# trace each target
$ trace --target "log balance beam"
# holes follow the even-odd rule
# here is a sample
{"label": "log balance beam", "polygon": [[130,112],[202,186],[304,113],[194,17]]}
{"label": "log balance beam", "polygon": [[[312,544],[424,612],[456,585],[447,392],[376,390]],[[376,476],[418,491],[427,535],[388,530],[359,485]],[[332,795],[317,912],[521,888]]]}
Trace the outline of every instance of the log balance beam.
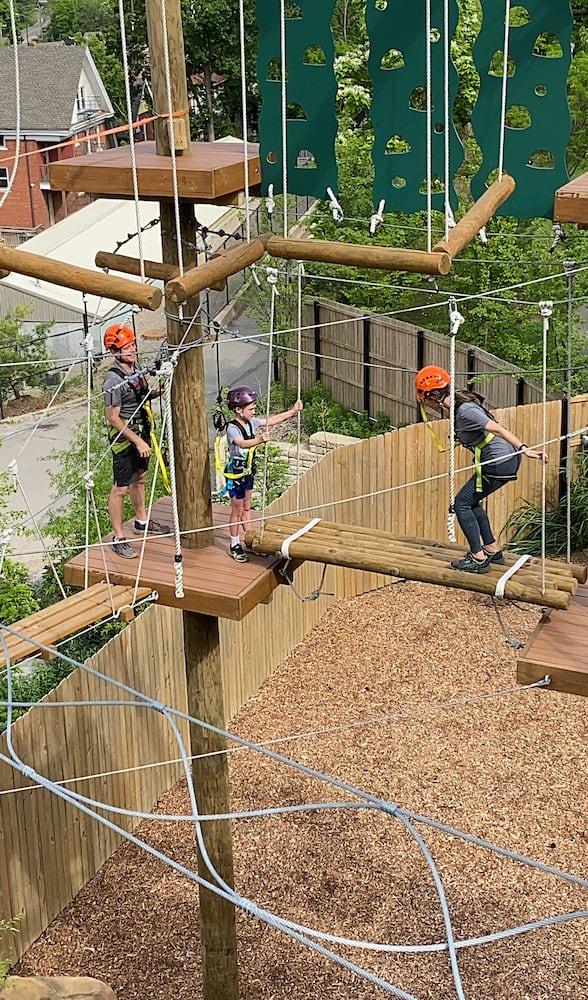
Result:
{"label": "log balance beam", "polygon": [[[321,520],[303,535],[289,543],[289,555],[292,559],[312,561],[384,574],[400,578],[494,595],[497,583],[507,568],[516,561],[516,557],[506,554],[506,566],[492,566],[488,573],[480,575],[451,570],[450,561],[466,553],[464,546],[430,540],[411,538],[352,525],[343,525]],[[531,558],[505,585],[504,596],[509,599],[565,610],[569,607],[572,596],[586,579],[587,567],[546,561],[545,592],[542,592],[541,561]],[[289,514],[283,518],[266,521],[262,531],[248,531],[245,536],[246,544],[257,553],[279,554],[284,542],[308,523],[309,519]]]}
{"label": "log balance beam", "polygon": [[285,239],[271,234],[263,234],[250,243],[231,248],[200,266],[185,272],[184,276],[170,280],[165,287],[166,298],[178,304],[217,282],[253,264],[266,254],[285,259],[315,261],[347,266],[393,271],[405,271],[427,274],[444,275],[449,272],[451,264],[450,256],[444,250],[431,253],[416,250],[349,244],[316,240]]}
{"label": "log balance beam", "polygon": [[480,230],[493,216],[497,208],[503,204],[514,190],[516,185],[514,179],[509,175],[503,174],[502,178],[492,184],[450,231],[446,239],[440,240],[433,248],[433,252],[446,252],[452,260],[466,245],[472,241]]}
{"label": "log balance beam", "polygon": [[[95,263],[97,267],[104,268],[138,276],[141,276],[141,261],[137,258],[105,251],[98,251],[95,256]],[[180,275],[179,267],[172,264],[153,261],[144,259],[143,264],[143,272],[145,277],[166,282]],[[226,280],[223,279],[217,283],[210,283],[207,287],[221,291],[226,287]]]}
{"label": "log balance beam", "polygon": [[60,261],[55,261],[43,256],[0,245],[0,268],[6,268],[18,273],[87,293],[131,304],[153,311],[158,308],[162,300],[162,293],[159,288],[122,278],[93,271]]}

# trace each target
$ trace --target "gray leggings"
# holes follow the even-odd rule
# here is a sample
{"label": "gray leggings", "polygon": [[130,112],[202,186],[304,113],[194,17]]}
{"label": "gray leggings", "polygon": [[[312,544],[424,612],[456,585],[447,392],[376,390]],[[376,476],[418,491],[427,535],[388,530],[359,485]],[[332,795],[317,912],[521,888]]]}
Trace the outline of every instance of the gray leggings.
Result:
{"label": "gray leggings", "polygon": [[515,480],[520,462],[519,456],[515,454],[516,464],[511,475],[510,460],[507,467],[501,466],[502,478],[482,474],[482,492],[476,492],[476,475],[472,476],[460,490],[455,499],[454,509],[460,526],[465,535],[472,553],[479,552],[483,546],[492,544],[495,540],[485,508],[481,506],[481,502],[502,487],[509,481]]}

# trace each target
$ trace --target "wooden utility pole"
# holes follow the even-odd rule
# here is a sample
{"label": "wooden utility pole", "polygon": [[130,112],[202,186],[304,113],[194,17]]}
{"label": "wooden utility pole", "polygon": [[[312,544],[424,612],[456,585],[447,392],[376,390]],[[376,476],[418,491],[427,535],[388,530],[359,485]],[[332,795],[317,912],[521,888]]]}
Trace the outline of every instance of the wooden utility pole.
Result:
{"label": "wooden utility pole", "polygon": [[[211,492],[203,352],[200,346],[181,352],[174,378],[172,398],[178,508],[182,528],[212,528]],[[167,118],[155,122],[156,154],[170,157],[172,141],[178,158],[190,150],[188,101],[180,0],[166,0],[166,22],[163,26],[160,0],[145,0],[154,107],[161,114],[169,114],[171,88],[171,111],[186,113],[173,119],[173,130]],[[218,618],[184,611],[183,624],[189,714],[222,729],[225,724]],[[203,1000],[239,1000],[235,914],[234,906],[208,889],[199,888]],[[225,740],[194,724],[190,728],[193,777],[199,811],[203,814],[230,812],[230,794]],[[163,263],[178,266],[180,258],[178,242],[180,238],[184,268],[196,265],[194,207],[191,201],[181,200],[179,208],[179,233],[173,201],[160,202]],[[234,886],[231,821],[204,822],[202,829],[205,846],[213,866],[225,882]],[[179,307],[169,304],[167,311],[167,331],[169,345],[183,344],[184,349],[200,339],[200,322],[193,323],[185,340],[186,324],[179,321]],[[212,531],[185,535],[184,544],[189,548],[199,548],[212,543]],[[197,295],[183,305],[184,318],[193,317],[199,305]],[[209,882],[214,881],[198,850],[198,873]],[[166,57],[169,61],[170,88],[166,81]]]}

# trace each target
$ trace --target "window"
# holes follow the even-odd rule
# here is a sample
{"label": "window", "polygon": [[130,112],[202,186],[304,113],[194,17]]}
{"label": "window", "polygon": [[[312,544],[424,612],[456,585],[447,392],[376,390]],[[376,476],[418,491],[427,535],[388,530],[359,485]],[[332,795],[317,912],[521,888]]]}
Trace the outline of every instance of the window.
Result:
{"label": "window", "polygon": [[5,139],[4,135],[0,134],[0,148],[6,148]]}
{"label": "window", "polygon": [[9,176],[8,169],[0,166],[0,189],[7,189],[9,184]]}

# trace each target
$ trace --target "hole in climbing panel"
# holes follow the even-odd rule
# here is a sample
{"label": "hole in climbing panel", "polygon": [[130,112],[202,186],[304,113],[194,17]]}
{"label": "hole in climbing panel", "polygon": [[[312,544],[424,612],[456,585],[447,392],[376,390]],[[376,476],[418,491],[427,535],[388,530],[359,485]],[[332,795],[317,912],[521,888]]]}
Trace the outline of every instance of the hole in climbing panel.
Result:
{"label": "hole in climbing panel", "polygon": [[[443,193],[445,189],[444,181],[436,174],[432,174],[430,180],[430,188],[431,194],[436,194]],[[429,190],[429,181],[426,176],[421,182],[418,193],[426,195]]]}
{"label": "hole in climbing panel", "polygon": [[299,5],[289,0],[284,4],[284,17],[287,19],[301,19],[303,15],[302,11]]}
{"label": "hole in climbing panel", "polygon": [[380,63],[380,68],[383,70],[394,70],[402,68],[405,65],[403,53],[399,50],[391,48],[382,55]]}
{"label": "hole in climbing panel", "polygon": [[304,110],[300,104],[296,102],[292,102],[287,104],[286,116],[288,120],[306,120],[306,115]]}
{"label": "hole in climbing panel", "polygon": [[[412,92],[409,99],[409,107],[414,110],[421,111],[427,111],[427,88],[422,86],[420,87],[416,87]],[[434,103],[431,101],[431,110],[434,109]]]}
{"label": "hole in climbing panel", "polygon": [[527,166],[537,169],[555,169],[555,159],[552,153],[544,149],[542,150],[536,150],[532,153],[527,162]]}
{"label": "hole in climbing panel", "polygon": [[411,151],[411,147],[405,138],[400,135],[396,134],[389,138],[386,144],[385,151],[386,154],[403,154]]}
{"label": "hole in climbing panel", "polygon": [[505,118],[505,126],[511,129],[524,130],[530,127],[532,123],[531,115],[527,109],[521,105],[513,105],[506,111]]}
{"label": "hole in climbing panel", "polygon": [[528,24],[531,20],[531,16],[527,8],[523,6],[515,6],[510,8],[509,15],[509,27],[514,28]]}
{"label": "hole in climbing panel", "polygon": [[388,5],[387,0],[375,0],[375,6],[376,10],[382,11],[386,10],[386,9]]}
{"label": "hole in climbing panel", "polygon": [[540,97],[546,96],[548,91],[547,87],[545,85],[539,84],[535,87],[535,94]]}
{"label": "hole in climbing panel", "polygon": [[438,28],[432,27],[430,31],[430,35],[429,35],[431,43],[437,43],[441,37],[441,33]]}
{"label": "hole in climbing panel", "polygon": [[[266,77],[268,81],[281,81],[282,77],[281,66],[281,59],[278,57],[274,57],[267,63]],[[286,80],[287,78],[287,71],[286,73]]]}
{"label": "hole in climbing panel", "polygon": [[[488,71],[488,75],[497,76],[503,76],[504,62],[504,52],[501,50],[497,50],[492,57],[490,63]],[[507,62],[507,76],[510,77],[514,76],[516,71],[516,63],[509,55]]]}
{"label": "hole in climbing panel", "polygon": [[399,176],[394,176],[391,182],[393,187],[397,189],[401,189],[405,187],[407,183],[406,178]]}
{"label": "hole in climbing panel", "polygon": [[435,123],[434,128],[435,133],[439,134],[443,134],[445,130],[445,126],[443,122],[439,122]]}
{"label": "hole in climbing panel", "polygon": [[326,65],[326,56],[324,50],[318,45],[308,45],[304,52],[303,62],[307,65]]}
{"label": "hole in climbing panel", "polygon": [[296,161],[296,169],[317,169],[317,162],[313,152],[307,149],[300,149],[297,154]]}
{"label": "hole in climbing panel", "polygon": [[269,151],[266,156],[266,159],[269,164],[273,164],[277,163],[278,159],[278,157],[277,153],[273,151]]}
{"label": "hole in climbing panel", "polygon": [[562,46],[557,36],[549,32],[544,32],[537,37],[533,47],[533,55],[548,58],[563,58],[563,53]]}

